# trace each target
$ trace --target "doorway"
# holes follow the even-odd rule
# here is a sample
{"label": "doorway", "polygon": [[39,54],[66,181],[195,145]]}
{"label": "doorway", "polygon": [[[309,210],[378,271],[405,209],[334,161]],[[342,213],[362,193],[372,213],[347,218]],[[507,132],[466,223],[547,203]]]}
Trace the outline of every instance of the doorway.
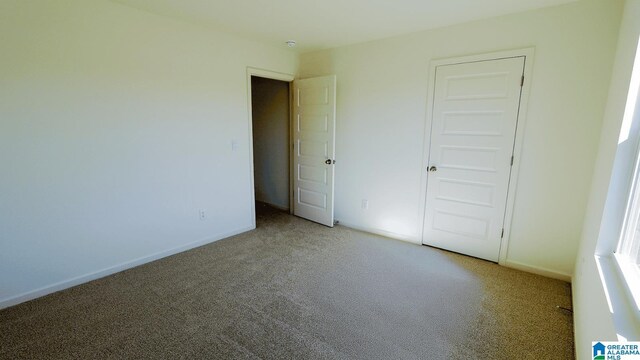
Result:
{"label": "doorway", "polygon": [[290,211],[290,131],[289,127],[290,111],[290,103],[289,82],[256,76],[251,76],[251,96],[253,147],[254,188],[255,201],[266,204],[275,208],[286,211]]}
{"label": "doorway", "polygon": [[[334,180],[335,168],[336,76],[332,75],[297,80],[291,75],[252,68],[247,68],[249,119],[252,161],[251,166],[251,176],[254,199],[280,209],[287,210],[294,215],[331,227],[334,225]],[[252,202],[253,227],[255,227],[255,202]]]}
{"label": "doorway", "polygon": [[524,82],[526,70],[527,54],[505,54],[499,57],[494,54],[463,60],[444,61],[432,66],[432,76],[429,119],[431,126],[428,149],[428,161],[426,165],[426,191],[423,236],[423,244],[437,247],[496,262],[504,257],[503,242],[513,203],[513,190],[517,173],[513,168],[518,162],[518,134],[522,132]]}

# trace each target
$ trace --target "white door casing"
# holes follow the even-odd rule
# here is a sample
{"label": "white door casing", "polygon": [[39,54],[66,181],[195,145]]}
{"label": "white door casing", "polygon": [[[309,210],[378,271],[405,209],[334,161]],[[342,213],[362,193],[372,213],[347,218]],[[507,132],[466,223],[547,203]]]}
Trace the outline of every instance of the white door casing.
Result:
{"label": "white door casing", "polygon": [[335,75],[293,81],[294,82],[292,130],[293,150],[293,214],[333,228],[334,213],[335,126],[336,88],[336,79]]}
{"label": "white door casing", "polygon": [[[250,171],[251,215],[251,229],[256,227],[255,195],[254,162],[253,135],[252,102],[252,84],[251,80],[252,76],[257,76],[265,78],[287,82],[291,84],[294,79],[294,75],[256,68],[251,67],[247,67],[246,75],[247,77],[247,88],[248,92],[247,97],[248,121],[248,139],[250,159]],[[232,150],[234,145],[232,140]]]}
{"label": "white door casing", "polygon": [[504,225],[512,166],[512,159],[519,113],[525,60],[525,55],[504,58],[449,64],[436,66],[431,109],[431,127],[423,236],[423,244],[429,245],[497,262],[499,258]]}

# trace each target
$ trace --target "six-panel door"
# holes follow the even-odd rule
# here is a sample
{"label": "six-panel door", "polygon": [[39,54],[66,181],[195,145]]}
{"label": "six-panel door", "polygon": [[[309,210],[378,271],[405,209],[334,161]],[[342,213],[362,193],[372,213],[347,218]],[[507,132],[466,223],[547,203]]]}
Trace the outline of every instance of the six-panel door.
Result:
{"label": "six-panel door", "polygon": [[498,261],[503,227],[522,84],[524,57],[510,58],[437,66],[431,118],[431,133],[427,185],[423,243],[429,245],[493,261]]}
{"label": "six-panel door", "polygon": [[335,111],[336,79],[335,75],[294,81],[293,141],[294,153],[293,159],[294,211],[295,215],[332,227],[334,212],[333,202],[334,192],[335,127]]}

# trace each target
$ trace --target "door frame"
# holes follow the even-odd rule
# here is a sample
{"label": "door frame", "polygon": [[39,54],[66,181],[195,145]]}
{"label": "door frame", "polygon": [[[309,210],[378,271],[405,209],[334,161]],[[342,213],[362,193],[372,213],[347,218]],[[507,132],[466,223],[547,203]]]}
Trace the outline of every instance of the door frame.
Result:
{"label": "door frame", "polygon": [[524,57],[524,74],[525,80],[521,92],[513,151],[514,162],[511,168],[503,223],[504,233],[500,243],[498,264],[507,265],[507,259],[517,184],[524,137],[524,132],[526,125],[526,119],[533,69],[534,47],[526,48],[447,58],[434,59],[429,62],[426,115],[425,124],[423,156],[421,174],[421,193],[420,228],[418,232],[420,236],[420,243],[424,244],[424,232],[426,208],[426,195],[428,178],[427,173],[429,159],[431,140],[435,82],[436,70],[438,66],[495,60],[507,58]]}
{"label": "door frame", "polygon": [[[251,67],[247,67],[246,71],[247,83],[247,98],[248,120],[248,132],[250,164],[250,179],[251,207],[251,228],[256,228],[255,191],[254,167],[253,138],[253,127],[252,104],[252,94],[251,77],[254,76],[287,82],[289,85],[289,118],[288,122],[289,126],[289,149],[291,149],[291,127],[292,87],[292,83],[295,78],[293,74],[279,72]],[[293,210],[292,190],[292,183],[291,162],[292,152],[290,151],[289,161],[290,165],[289,182],[290,206],[290,214]]]}

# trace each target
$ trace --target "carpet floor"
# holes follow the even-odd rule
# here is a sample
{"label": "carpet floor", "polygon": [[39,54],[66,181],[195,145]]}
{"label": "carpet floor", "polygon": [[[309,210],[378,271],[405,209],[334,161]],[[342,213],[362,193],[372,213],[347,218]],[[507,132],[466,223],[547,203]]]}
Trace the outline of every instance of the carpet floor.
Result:
{"label": "carpet floor", "polygon": [[234,359],[574,359],[572,316],[555,306],[571,307],[570,284],[506,268],[486,261],[369,234],[338,226],[332,229],[259,205],[257,229],[0,311],[0,359],[7,359],[176,359],[185,358]]}

